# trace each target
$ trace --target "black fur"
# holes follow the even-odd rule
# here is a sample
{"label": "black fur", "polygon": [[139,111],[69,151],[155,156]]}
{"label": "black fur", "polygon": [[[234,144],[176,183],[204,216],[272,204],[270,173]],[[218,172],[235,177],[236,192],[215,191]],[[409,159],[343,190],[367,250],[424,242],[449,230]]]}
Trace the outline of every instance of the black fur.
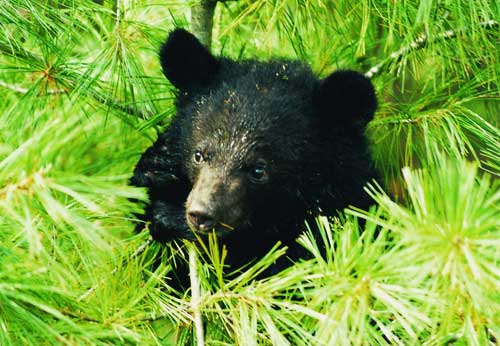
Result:
{"label": "black fur", "polygon": [[321,115],[327,118],[324,120],[331,126],[340,126],[344,125],[350,127],[354,125],[361,129],[370,121],[377,106],[375,91],[370,81],[362,75],[354,71],[344,70],[346,71],[337,71],[329,76],[321,82],[320,87],[316,95],[314,101]]}
{"label": "black fur", "polygon": [[182,29],[179,29],[172,32],[165,43],[160,50],[160,63],[164,73],[168,80],[176,87],[181,90],[186,90],[194,87],[207,85],[213,78],[219,67],[218,60],[213,57],[210,53],[193,35]]}
{"label": "black fur", "polygon": [[[288,257],[293,260],[302,256],[303,252],[295,240],[304,226],[304,219],[314,223],[313,218],[320,214],[332,215],[350,205],[366,208],[371,202],[363,190],[364,184],[375,176],[363,131],[376,108],[375,93],[369,80],[354,71],[336,72],[320,82],[307,66],[299,62],[282,60],[262,62],[252,60],[236,62],[225,58],[214,58],[189,32],[179,29],[171,33],[160,53],[160,60],[166,76],[181,91],[176,99],[177,113],[166,132],[143,154],[135,170],[132,184],[148,188],[150,200],[143,219],[151,222],[150,229],[154,239],[164,242],[178,238],[194,239],[192,228],[199,232],[207,219],[220,226],[220,240],[228,249],[227,263],[234,268],[263,255],[278,241],[289,247]],[[252,174],[262,166],[265,161],[265,177],[257,181]],[[270,273],[279,271],[291,263],[284,259],[271,269]]]}

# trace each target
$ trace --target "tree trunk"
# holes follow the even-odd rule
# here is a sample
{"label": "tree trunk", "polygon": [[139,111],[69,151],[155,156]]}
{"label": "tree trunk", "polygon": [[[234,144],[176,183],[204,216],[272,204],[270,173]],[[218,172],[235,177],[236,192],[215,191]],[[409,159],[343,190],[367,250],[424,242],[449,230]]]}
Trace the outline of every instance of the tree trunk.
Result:
{"label": "tree trunk", "polygon": [[191,29],[193,33],[200,41],[206,47],[210,50],[212,40],[212,36],[213,18],[217,0],[201,0],[198,4],[194,5],[191,9]]}

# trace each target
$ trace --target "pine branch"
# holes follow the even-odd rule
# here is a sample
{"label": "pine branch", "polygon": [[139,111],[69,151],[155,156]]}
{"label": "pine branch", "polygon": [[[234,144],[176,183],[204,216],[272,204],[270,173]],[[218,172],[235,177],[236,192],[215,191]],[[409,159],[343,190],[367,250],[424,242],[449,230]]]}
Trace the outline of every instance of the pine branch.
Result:
{"label": "pine branch", "polygon": [[[455,30],[448,30],[437,34],[435,38],[431,42],[429,39],[429,35],[423,34],[414,41],[408,45],[403,47],[398,50],[391,53],[388,58],[384,59],[379,63],[372,67],[364,74],[367,78],[371,78],[380,73],[387,65],[393,61],[398,61],[406,55],[413,51],[418,50],[424,48],[427,44],[449,39],[457,36],[461,32],[465,31],[467,28],[462,28]],[[487,20],[489,21],[480,22],[478,26],[484,27],[490,30],[499,27],[499,22],[492,20]]]}
{"label": "pine branch", "polygon": [[[134,259],[143,253],[152,242],[153,241],[152,237],[148,237],[148,239],[142,243],[130,257],[130,259]],[[82,294],[76,299],[77,302],[81,302],[89,296],[97,289],[97,285],[90,288]],[[110,275],[114,274],[118,271],[118,267],[116,267],[111,271]]]}
{"label": "pine branch", "polygon": [[[104,94],[99,92],[94,89],[85,90],[85,95],[89,96],[98,102],[112,109],[117,110],[134,117],[144,119],[149,118],[152,114],[146,114],[131,106],[126,106],[120,103],[119,101],[111,99]],[[0,41],[0,54],[29,62],[37,66],[44,66],[45,62],[38,56],[20,48],[14,50],[12,46],[3,45]],[[82,75],[75,72],[65,70],[64,72],[65,76],[70,78],[65,78],[66,88],[62,89],[54,89],[48,90],[43,94],[53,95],[70,93],[77,88],[77,81],[82,80]],[[0,80],[0,87],[25,95],[29,93],[30,89],[17,85],[10,84]]]}
{"label": "pine branch", "polygon": [[[123,105],[118,102],[107,97],[98,92],[90,91],[88,94],[95,100],[103,105],[113,109],[118,110],[122,112],[135,117],[144,119],[149,117],[151,114],[145,114],[133,107]],[[30,89],[17,85],[10,84],[0,80],[0,87],[16,92],[16,93],[25,95],[29,93]],[[45,92],[44,95],[53,95],[69,93],[71,92],[69,90],[61,89],[53,89]]]}
{"label": "pine branch", "polygon": [[93,90],[88,92],[88,93],[93,99],[106,106],[113,109],[118,110],[128,115],[138,118],[145,119],[149,118],[153,114],[146,114],[140,111],[136,108],[132,106],[126,106],[94,90]]}

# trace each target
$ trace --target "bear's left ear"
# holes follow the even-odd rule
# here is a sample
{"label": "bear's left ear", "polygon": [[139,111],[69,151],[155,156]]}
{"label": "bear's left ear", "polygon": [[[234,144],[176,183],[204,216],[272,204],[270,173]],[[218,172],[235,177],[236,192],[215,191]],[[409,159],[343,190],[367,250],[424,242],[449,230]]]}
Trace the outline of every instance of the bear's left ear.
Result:
{"label": "bear's left ear", "polygon": [[207,48],[203,46],[195,36],[183,29],[176,29],[169,34],[166,41],[162,46],[160,50],[160,62],[164,73],[167,78],[174,86],[182,91],[189,91],[195,87],[208,85],[214,79],[219,67],[219,62],[210,52]]}
{"label": "bear's left ear", "polygon": [[322,119],[323,124],[328,127],[354,127],[363,129],[372,118],[377,106],[377,101],[374,88],[370,80],[361,74],[354,71],[345,70],[341,71],[336,71],[320,82],[319,87],[315,93],[313,101],[316,108],[319,112]]}

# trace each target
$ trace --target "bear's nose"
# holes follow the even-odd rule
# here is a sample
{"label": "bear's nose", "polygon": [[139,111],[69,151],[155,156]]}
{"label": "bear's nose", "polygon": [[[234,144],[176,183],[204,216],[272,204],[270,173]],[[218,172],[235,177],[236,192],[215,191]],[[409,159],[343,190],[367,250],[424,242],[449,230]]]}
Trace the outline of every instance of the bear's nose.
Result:
{"label": "bear's nose", "polygon": [[192,210],[187,213],[188,222],[197,230],[204,232],[208,232],[212,230],[215,225],[215,220],[210,214],[205,211],[197,210]]}

